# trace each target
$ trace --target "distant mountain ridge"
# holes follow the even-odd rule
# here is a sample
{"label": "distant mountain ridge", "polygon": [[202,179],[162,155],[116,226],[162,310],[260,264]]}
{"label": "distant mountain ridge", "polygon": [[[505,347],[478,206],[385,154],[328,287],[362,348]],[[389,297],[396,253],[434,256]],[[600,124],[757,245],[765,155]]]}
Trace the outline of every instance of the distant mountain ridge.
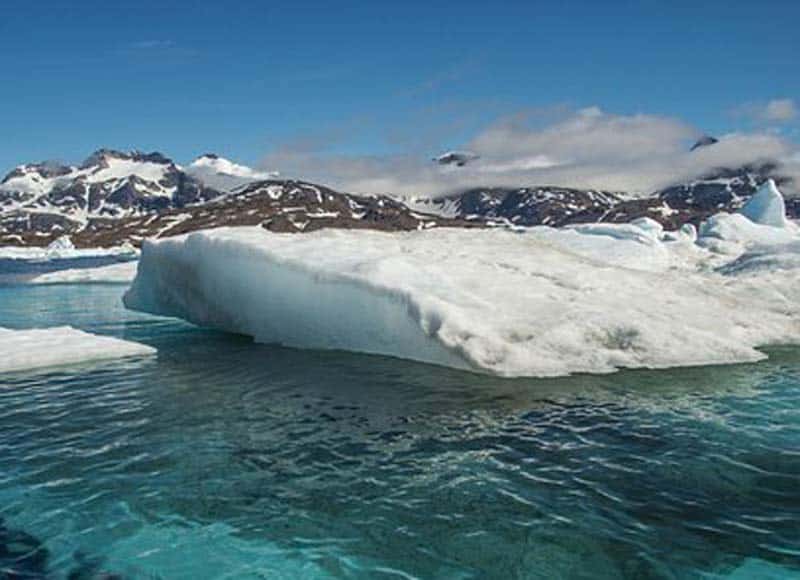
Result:
{"label": "distant mountain ridge", "polygon": [[[771,178],[779,185],[786,185],[790,179],[781,175],[776,163],[761,163],[732,169],[722,168],[689,181],[664,188],[644,197],[633,197],[622,192],[577,189],[551,186],[512,188],[475,188],[438,198],[409,198],[406,203],[417,209],[444,216],[467,220],[491,220],[518,226],[530,226],[545,225],[559,227],[588,222],[627,222],[643,217],[654,219],[670,229],[676,229],[687,222],[697,224],[714,213],[735,211],[742,207],[761,185]],[[800,199],[790,198],[787,207],[791,217],[800,218]]]}
{"label": "distant mountain ridge", "polygon": [[[259,225],[278,232],[308,232],[322,227],[403,230],[441,226],[470,227],[545,225],[555,227],[591,222],[625,222],[647,216],[673,230],[686,223],[698,223],[713,213],[738,210],[768,178],[782,185],[789,182],[775,162],[720,169],[658,191],[649,196],[634,198],[621,192],[548,186],[510,188],[476,187],[439,198],[402,198],[350,194],[299,180],[279,180],[276,173],[257,171],[213,154],[205,154],[183,168],[161,153],[99,149],[78,166],[50,162],[21,165],[6,175],[0,184],[0,245],[44,246],[67,234],[78,247],[118,245],[127,242],[137,245],[146,237],[162,237],[222,225]],[[790,217],[800,217],[800,199],[789,198],[786,204]],[[711,147],[716,141],[710,137],[699,140],[697,147]]]}
{"label": "distant mountain ridge", "polygon": [[538,187],[506,188],[472,188],[465,191],[438,198],[412,198],[407,200],[410,206],[416,209],[448,217],[470,220],[485,220],[498,221],[520,226],[537,225],[546,225],[556,227],[576,223],[599,221],[608,210],[622,202],[623,198],[619,193],[595,190],[587,190],[550,186]]}
{"label": "distant mountain ridge", "polygon": [[145,238],[170,236],[206,228],[235,225],[260,225],[275,232],[304,232],[326,227],[409,230],[445,224],[460,227],[478,227],[483,224],[422,214],[387,196],[361,196],[337,192],[329,188],[295,180],[278,180],[275,173],[260,172],[213,154],[204,154],[184,169],[160,153],[124,152],[100,148],[78,166],[49,163],[28,164],[17,167],[0,182],[0,245],[45,246],[66,235],[78,247],[104,247],[129,243],[139,245]]}
{"label": "distant mountain ridge", "polygon": [[179,235],[198,230],[227,226],[260,226],[277,233],[296,233],[309,232],[324,228],[357,229],[373,229],[385,231],[407,231],[440,226],[461,227],[484,227],[483,223],[424,214],[416,212],[394,199],[386,196],[363,196],[341,193],[325,187],[297,180],[268,180],[255,182],[223,195],[209,202],[180,208],[169,209],[150,215],[138,216],[117,220],[95,220],[87,227],[73,234],[71,238],[77,247],[104,247],[116,245],[123,241],[138,245],[146,238]]}

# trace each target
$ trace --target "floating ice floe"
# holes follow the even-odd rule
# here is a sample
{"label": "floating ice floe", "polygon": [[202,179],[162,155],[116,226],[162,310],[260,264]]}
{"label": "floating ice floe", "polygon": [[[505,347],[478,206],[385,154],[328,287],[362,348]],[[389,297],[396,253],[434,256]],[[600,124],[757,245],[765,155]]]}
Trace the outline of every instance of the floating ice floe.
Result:
{"label": "floating ice floe", "polygon": [[17,330],[0,328],[0,373],[103,360],[155,354],[156,350],[149,346],[112,337],[96,335],[75,329],[68,326],[50,328]]}
{"label": "floating ice floe", "polygon": [[76,249],[68,236],[62,236],[46,247],[18,247],[12,246],[0,247],[0,259],[15,260],[38,261],[63,260],[73,260],[108,257],[117,257],[121,259],[132,259],[138,255],[138,250],[130,244],[107,248],[90,248]]}
{"label": "floating ice floe", "polygon": [[129,284],[136,277],[137,261],[127,261],[103,266],[88,268],[71,268],[38,274],[25,279],[24,282],[30,284]]}
{"label": "floating ice floe", "polygon": [[[610,372],[622,367],[661,367],[757,361],[765,356],[757,346],[800,342],[800,288],[796,256],[800,250],[800,239],[792,223],[783,228],[759,224],[740,216],[715,216],[717,224],[703,228],[704,234],[725,242],[730,231],[737,236],[736,251],[715,252],[695,238],[693,228],[667,234],[649,220],[618,226],[599,224],[561,230],[539,227],[524,231],[443,229],[402,233],[326,230],[301,236],[273,234],[258,228],[226,228],[145,243],[137,276],[123,300],[128,307],[252,336],[260,342],[307,348],[340,349],[387,355],[508,376],[553,376],[581,372]],[[780,267],[769,265],[769,256],[780,256]]]}

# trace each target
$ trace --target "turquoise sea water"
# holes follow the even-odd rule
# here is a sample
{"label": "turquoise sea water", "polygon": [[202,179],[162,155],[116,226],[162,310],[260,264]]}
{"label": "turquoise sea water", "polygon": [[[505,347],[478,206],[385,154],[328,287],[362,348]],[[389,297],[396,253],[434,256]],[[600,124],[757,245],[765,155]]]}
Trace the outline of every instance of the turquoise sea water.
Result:
{"label": "turquoise sea water", "polygon": [[773,349],[770,360],[757,364],[659,371],[634,371],[552,380],[504,380],[376,356],[301,351],[254,344],[245,338],[200,329],[175,321],[126,312],[120,305],[121,285],[65,285],[44,287],[0,286],[0,327],[67,325],[147,343],[160,349],[158,357],[0,375],[0,577],[23,578],[737,578],[800,578],[800,349]]}

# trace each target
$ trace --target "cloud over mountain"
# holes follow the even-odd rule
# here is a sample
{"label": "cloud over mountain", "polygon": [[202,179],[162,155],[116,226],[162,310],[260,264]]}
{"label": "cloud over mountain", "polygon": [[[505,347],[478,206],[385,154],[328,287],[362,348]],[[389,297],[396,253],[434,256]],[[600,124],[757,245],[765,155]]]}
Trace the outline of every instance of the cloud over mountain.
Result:
{"label": "cloud over mountain", "polygon": [[[551,184],[565,186],[647,193],[720,167],[735,167],[759,161],[776,160],[785,164],[786,172],[797,179],[800,175],[796,146],[780,136],[766,132],[733,133],[719,136],[719,143],[690,152],[691,145],[703,132],[678,119],[648,114],[618,115],[606,112],[595,106],[541,118],[542,114],[523,114],[498,120],[478,132],[458,147],[476,153],[478,158],[462,167],[431,164],[429,151],[377,156],[338,155],[322,151],[281,150],[266,157],[264,166],[281,168],[283,173],[320,181],[348,191],[370,193],[378,192],[409,195],[442,194],[477,185],[505,187]],[[772,115],[786,114],[785,105],[774,105]]]}

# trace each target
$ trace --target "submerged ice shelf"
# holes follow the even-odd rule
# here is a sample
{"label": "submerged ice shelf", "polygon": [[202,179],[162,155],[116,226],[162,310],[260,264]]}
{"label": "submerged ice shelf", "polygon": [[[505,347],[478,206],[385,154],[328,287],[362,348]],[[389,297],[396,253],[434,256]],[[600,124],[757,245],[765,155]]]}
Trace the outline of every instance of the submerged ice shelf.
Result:
{"label": "submerged ice shelf", "polygon": [[[563,230],[539,227],[524,231],[443,229],[405,233],[329,230],[300,236],[275,234],[256,228],[223,228],[145,244],[137,275],[124,300],[129,308],[182,318],[195,323],[252,336],[256,341],[305,348],[340,349],[387,355],[508,376],[554,376],[580,372],[610,372],[622,367],[661,367],[755,361],[764,357],[757,346],[800,342],[800,288],[797,269],[787,257],[800,252],[800,238],[793,223],[782,228],[756,223],[741,215],[720,215],[699,239],[693,229],[666,233],[651,219],[619,226],[601,224]],[[782,256],[779,267],[769,267],[764,255]],[[720,242],[711,249],[703,242]]]}

